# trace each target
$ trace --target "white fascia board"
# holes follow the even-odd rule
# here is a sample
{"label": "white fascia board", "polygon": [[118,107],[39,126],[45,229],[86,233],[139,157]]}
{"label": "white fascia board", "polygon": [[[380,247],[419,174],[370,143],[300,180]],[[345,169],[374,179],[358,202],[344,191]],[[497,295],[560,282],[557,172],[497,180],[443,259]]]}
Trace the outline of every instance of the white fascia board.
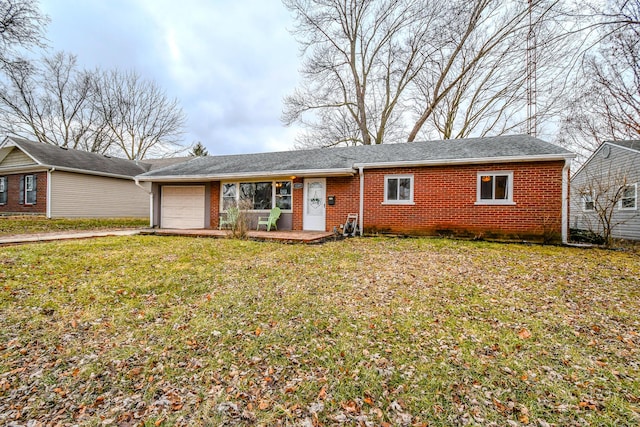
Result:
{"label": "white fascia board", "polygon": [[122,179],[134,181],[134,177],[129,175],[125,175],[108,173],[96,171],[64,167],[54,166],[45,166],[49,168],[53,168],[57,171],[67,172],[74,173],[112,178]]}
{"label": "white fascia board", "polygon": [[333,169],[301,170],[278,171],[266,172],[234,173],[211,175],[196,175],[174,176],[170,175],[166,176],[149,176],[139,175],[135,178],[139,181],[164,182],[191,182],[214,181],[222,181],[242,179],[276,178],[279,177],[289,177],[293,176],[298,177],[321,176],[323,177],[332,176],[351,176],[355,175],[357,171],[352,168],[347,168],[343,169]]}
{"label": "white fascia board", "polygon": [[358,163],[354,164],[354,168],[374,169],[379,168],[413,167],[430,166],[465,165],[471,164],[504,163],[514,163],[535,162],[569,160],[575,158],[576,155],[572,153],[564,154],[527,156],[495,157],[459,159],[461,158],[448,159],[426,160],[413,161],[391,162],[363,163]]}
{"label": "white fascia board", "polygon": [[615,147],[618,148],[622,149],[636,153],[640,153],[640,151],[621,145],[619,145],[615,142],[617,141],[606,141],[599,147],[601,147],[606,144],[617,146]]}
{"label": "white fascia board", "polygon": [[24,173],[41,172],[49,170],[51,168],[44,165],[34,165],[14,166],[10,167],[0,168],[0,173],[4,174],[7,173]]}
{"label": "white fascia board", "polygon": [[6,168],[0,168],[0,173],[27,173],[32,172],[45,171],[53,169],[53,171],[58,171],[88,175],[107,177],[130,180],[134,180],[133,176],[115,174],[72,168],[55,166],[51,165],[38,164],[38,165],[15,166]]}

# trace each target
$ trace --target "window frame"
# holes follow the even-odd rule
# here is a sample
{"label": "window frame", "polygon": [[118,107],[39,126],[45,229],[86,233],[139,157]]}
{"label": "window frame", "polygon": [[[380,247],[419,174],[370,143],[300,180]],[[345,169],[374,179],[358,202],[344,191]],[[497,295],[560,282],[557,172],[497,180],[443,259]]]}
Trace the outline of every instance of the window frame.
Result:
{"label": "window frame", "polygon": [[[220,181],[220,195],[219,206],[220,212],[226,212],[227,210],[224,204],[225,199],[224,194],[224,187],[227,185],[233,185],[235,189],[234,194],[236,205],[241,199],[241,185],[244,184],[271,183],[271,208],[267,209],[248,209],[247,212],[265,213],[277,206],[277,200],[279,196],[281,198],[286,197],[290,197],[290,209],[280,209],[284,213],[293,213],[293,181],[290,179],[276,179],[272,180],[256,179],[254,180],[230,181]],[[286,182],[290,183],[290,194],[286,195],[277,193],[278,183],[283,183]],[[230,199],[228,196],[226,199]]]}
{"label": "window frame", "polygon": [[[24,205],[35,205],[37,202],[37,195],[36,178],[36,174],[28,174],[24,176]],[[31,192],[33,195],[33,201],[29,201],[29,195]],[[28,184],[31,183],[31,185]]]}
{"label": "window frame", "polygon": [[[638,206],[637,198],[638,194],[637,189],[637,183],[633,183],[635,184],[631,184],[625,185],[622,189],[622,194],[618,204],[618,209],[621,210],[626,210],[628,211],[637,210],[637,204]],[[623,207],[624,203],[622,202],[626,199],[633,199],[634,205],[631,207]],[[624,197],[624,194],[627,188],[633,188],[633,197]]]}
{"label": "window frame", "polygon": [[[514,171],[502,170],[498,171],[477,171],[476,196],[476,205],[516,205],[513,199],[514,187]],[[495,178],[500,176],[506,176],[507,178],[506,190],[507,194],[507,198],[503,199],[495,199],[495,184],[496,180]],[[482,199],[482,176],[492,176],[492,199]]]}
{"label": "window frame", "polygon": [[8,177],[6,176],[0,176],[0,205],[4,205],[8,203]]}
{"label": "window frame", "polygon": [[[581,207],[583,212],[595,212],[595,202],[593,198],[592,194],[582,194],[581,197]],[[586,204],[591,203],[592,208],[588,208]]]}
{"label": "window frame", "polygon": [[[414,205],[414,192],[415,182],[413,174],[390,174],[384,176],[384,196],[382,204],[387,205]],[[409,194],[409,200],[403,200],[399,199],[400,195],[400,191],[399,191],[401,179],[409,179],[410,183]],[[392,178],[398,180],[397,189],[397,199],[388,199],[389,182]]]}

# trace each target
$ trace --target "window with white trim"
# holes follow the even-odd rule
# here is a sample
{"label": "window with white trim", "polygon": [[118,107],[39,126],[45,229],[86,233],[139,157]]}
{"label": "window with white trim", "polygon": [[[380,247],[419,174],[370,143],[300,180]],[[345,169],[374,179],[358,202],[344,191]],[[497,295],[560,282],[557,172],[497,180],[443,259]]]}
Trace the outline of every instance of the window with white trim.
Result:
{"label": "window with white trim", "polygon": [[595,210],[595,203],[591,194],[584,194],[581,196],[582,202],[582,210],[586,212],[590,212]]}
{"label": "window with white trim", "polygon": [[36,204],[36,175],[25,175],[25,181],[24,186],[25,204]]}
{"label": "window with white trim", "polygon": [[494,171],[490,172],[478,172],[477,179],[477,199],[476,204],[514,204],[512,192],[513,184],[513,172],[509,171]]}
{"label": "window with white trim", "polygon": [[262,211],[269,210],[274,207],[278,207],[284,211],[290,211],[292,208],[292,185],[291,181],[261,181],[259,182],[227,182],[221,184],[221,208],[223,212],[230,208],[244,201],[243,206],[249,205],[249,210]]}
{"label": "window with white trim", "polygon": [[384,204],[413,204],[414,188],[413,181],[414,179],[413,175],[386,175],[384,182]]}
{"label": "window with white trim", "polygon": [[637,182],[636,184],[626,185],[622,190],[622,195],[620,200],[619,209],[624,210],[633,210],[637,209]]}
{"label": "window with white trim", "polygon": [[8,181],[6,176],[2,176],[4,177],[0,177],[0,205],[3,205],[7,203],[8,187]]}

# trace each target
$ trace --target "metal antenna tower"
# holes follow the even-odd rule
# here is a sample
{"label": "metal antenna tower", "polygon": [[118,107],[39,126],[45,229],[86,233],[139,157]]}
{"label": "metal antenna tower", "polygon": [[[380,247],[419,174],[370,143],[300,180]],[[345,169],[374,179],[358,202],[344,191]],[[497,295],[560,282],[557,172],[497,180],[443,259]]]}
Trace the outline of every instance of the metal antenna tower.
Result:
{"label": "metal antenna tower", "polygon": [[528,29],[526,51],[526,73],[527,119],[527,133],[535,138],[537,131],[537,111],[536,98],[537,92],[536,73],[537,75],[536,66],[537,59],[536,56],[536,39],[533,16],[533,4],[535,0],[528,0]]}

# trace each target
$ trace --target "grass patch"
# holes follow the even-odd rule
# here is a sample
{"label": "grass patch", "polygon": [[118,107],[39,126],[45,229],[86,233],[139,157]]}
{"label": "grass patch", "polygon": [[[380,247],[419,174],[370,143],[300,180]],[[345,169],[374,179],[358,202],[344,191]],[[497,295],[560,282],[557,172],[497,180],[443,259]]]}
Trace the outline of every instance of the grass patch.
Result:
{"label": "grass patch", "polygon": [[112,229],[143,228],[149,226],[149,220],[144,218],[120,218],[116,219],[102,218],[56,219],[48,219],[45,217],[21,216],[0,216],[0,236],[18,234],[28,234],[52,232]]}
{"label": "grass patch", "polygon": [[506,424],[535,425],[633,425],[639,423],[640,263],[637,255],[625,252],[428,239],[354,239],[310,246],[231,240],[137,236],[1,248],[0,256],[0,423],[38,421],[48,424],[285,425],[317,424],[426,425]]}

